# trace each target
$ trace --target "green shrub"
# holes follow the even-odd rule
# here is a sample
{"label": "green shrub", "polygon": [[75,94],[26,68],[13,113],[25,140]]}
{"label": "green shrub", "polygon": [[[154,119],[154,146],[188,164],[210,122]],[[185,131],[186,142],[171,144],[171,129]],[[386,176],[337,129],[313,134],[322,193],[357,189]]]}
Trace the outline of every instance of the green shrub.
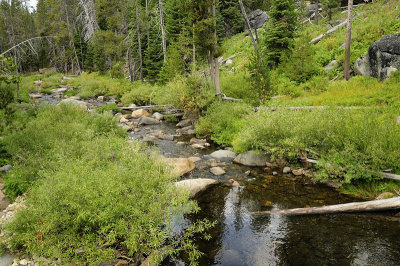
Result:
{"label": "green shrub", "polygon": [[78,91],[74,90],[70,90],[64,93],[64,96],[69,97],[76,96],[78,93]]}
{"label": "green shrub", "polygon": [[376,172],[386,169],[392,169],[396,172],[400,172],[400,144],[398,140],[400,136],[400,128],[395,121],[400,111],[385,108],[371,109],[361,109],[357,110],[332,108],[331,109],[295,111],[281,110],[275,112],[263,111],[249,121],[246,127],[242,129],[232,142],[235,150],[241,152],[253,149],[259,149],[280,156],[295,158],[300,150],[310,149],[321,155],[320,166],[325,170],[320,172],[320,178],[338,178],[346,183],[362,181],[371,181],[372,176],[376,176]]}
{"label": "green shrub", "polygon": [[127,142],[126,132],[120,129],[111,115],[91,114],[71,106],[47,106],[40,110],[37,117],[29,122],[24,129],[15,132],[5,139],[8,152],[12,155],[15,167],[5,179],[7,192],[14,196],[30,188],[26,193],[26,207],[19,210],[13,220],[5,227],[7,245],[14,251],[21,251],[31,256],[42,256],[52,259],[60,259],[62,264],[97,265],[106,260],[115,258],[118,251],[140,262],[144,255],[161,249],[168,241],[170,249],[164,249],[164,253],[172,255],[185,250],[194,261],[201,254],[193,244],[192,237],[204,236],[203,231],[213,226],[208,221],[202,221],[189,225],[183,234],[177,235],[172,231],[176,222],[175,218],[198,210],[196,204],[188,200],[188,194],[176,188],[173,184],[176,178],[162,162],[153,155],[139,142]]}
{"label": "green shrub", "polygon": [[99,113],[103,113],[109,111],[116,111],[114,112],[120,111],[120,109],[115,103],[111,103],[113,104],[104,105],[97,108],[96,109],[97,112]]}
{"label": "green shrub", "polygon": [[210,137],[214,141],[220,145],[230,146],[235,135],[243,128],[246,123],[246,118],[252,111],[250,107],[244,104],[232,103],[214,103],[210,107],[205,114],[205,116],[201,117],[196,125],[196,133],[201,136],[206,137]]}

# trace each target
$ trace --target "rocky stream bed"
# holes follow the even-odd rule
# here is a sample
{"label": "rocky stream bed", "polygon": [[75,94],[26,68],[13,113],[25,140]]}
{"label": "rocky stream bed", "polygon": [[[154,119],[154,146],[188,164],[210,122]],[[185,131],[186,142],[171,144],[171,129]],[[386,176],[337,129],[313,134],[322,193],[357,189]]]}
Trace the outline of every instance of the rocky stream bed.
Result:
{"label": "rocky stream bed", "polygon": [[[201,210],[199,214],[185,217],[188,223],[202,217],[218,223],[211,232],[211,241],[196,240],[200,250],[205,254],[200,260],[200,265],[400,265],[400,220],[394,217],[392,213],[323,215],[299,217],[293,217],[275,214],[266,216],[253,216],[251,212],[276,209],[319,206],[351,202],[356,200],[340,193],[328,186],[314,183],[309,176],[313,174],[308,170],[292,168],[284,161],[271,161],[269,157],[252,153],[237,155],[230,151],[222,149],[206,141],[194,138],[193,120],[181,120],[178,125],[163,121],[163,112],[151,114],[151,110],[144,110],[131,106],[132,111],[115,114],[132,139],[143,141],[154,147],[167,162],[173,165],[182,178],[177,184],[191,190],[191,196],[199,203]],[[88,101],[82,101],[76,98],[66,100],[87,109],[115,102],[112,98],[99,97]],[[0,257],[0,265],[39,265],[40,260],[26,258],[16,259],[8,253]],[[1,222],[6,221],[23,202],[22,198],[10,205],[7,197],[1,194],[3,200],[0,205],[2,212]],[[63,91],[59,90],[50,95],[31,95],[40,102],[56,103],[63,99]],[[166,259],[162,265],[186,265],[187,259],[183,253],[179,259]],[[116,262],[121,266],[129,263],[122,261]]]}

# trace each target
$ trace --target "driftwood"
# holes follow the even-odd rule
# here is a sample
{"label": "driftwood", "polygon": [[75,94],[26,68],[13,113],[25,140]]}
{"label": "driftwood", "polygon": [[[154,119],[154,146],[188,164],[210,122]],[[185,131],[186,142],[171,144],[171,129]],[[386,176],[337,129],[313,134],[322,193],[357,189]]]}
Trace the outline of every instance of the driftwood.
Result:
{"label": "driftwood", "polygon": [[288,215],[302,215],[325,214],[348,213],[373,212],[395,210],[400,209],[400,197],[396,197],[390,199],[369,201],[365,202],[359,202],[343,204],[327,206],[319,207],[306,208],[302,208],[282,210],[277,210],[258,212],[250,213],[253,215],[283,214]]}
{"label": "driftwood", "polygon": [[347,25],[347,21],[345,21],[336,26],[324,33],[315,38],[310,41],[310,44],[316,44],[321,41],[324,37],[331,34],[335,32],[339,29],[342,28]]}
{"label": "driftwood", "polygon": [[145,106],[129,107],[121,107],[122,110],[131,111],[142,109],[148,110],[155,109],[166,109],[173,108],[172,106],[168,105],[151,105],[149,106]]}

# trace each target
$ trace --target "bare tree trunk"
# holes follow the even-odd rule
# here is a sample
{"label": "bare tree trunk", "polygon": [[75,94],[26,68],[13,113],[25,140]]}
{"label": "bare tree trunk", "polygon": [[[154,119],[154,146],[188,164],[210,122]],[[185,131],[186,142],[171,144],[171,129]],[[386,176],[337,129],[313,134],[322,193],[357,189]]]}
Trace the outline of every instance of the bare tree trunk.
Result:
{"label": "bare tree trunk", "polygon": [[353,4],[353,0],[349,0],[348,3],[348,13],[347,30],[346,34],[345,51],[345,55],[344,72],[344,76],[346,80],[349,80],[350,78],[350,51],[351,41],[352,21],[352,14]]}
{"label": "bare tree trunk", "polygon": [[130,82],[133,83],[134,79],[134,73],[132,69],[132,61],[131,52],[131,48],[129,45],[129,48],[127,50],[128,66],[128,69],[130,77]]}
{"label": "bare tree trunk", "polygon": [[319,20],[319,0],[316,0],[315,3],[315,22],[318,26]]}
{"label": "bare tree trunk", "polygon": [[239,0],[240,7],[245,21],[246,27],[248,28],[249,34],[250,36],[255,50],[257,50],[257,45],[254,37],[252,31],[250,23],[248,19],[247,14],[244,7],[242,0]]}
{"label": "bare tree trunk", "polygon": [[148,49],[150,45],[150,41],[149,24],[149,9],[148,11],[149,5],[148,7],[149,3],[149,0],[146,0],[145,3],[146,6],[145,7],[146,23],[146,29],[147,43],[147,47]]}
{"label": "bare tree trunk", "polygon": [[161,26],[162,38],[162,46],[163,50],[164,62],[166,62],[167,58],[167,53],[166,36],[165,27],[164,16],[163,9],[162,0],[159,0],[160,19]]}
{"label": "bare tree trunk", "polygon": [[[215,84],[216,92],[218,95],[218,97],[219,101],[223,101],[222,100],[220,85],[220,75],[218,58],[214,58],[214,55],[213,58],[213,63],[215,79]],[[214,29],[214,49],[216,49],[218,44],[217,41],[217,25],[216,6],[216,0],[213,0],[212,9],[212,14],[214,19],[213,23]]]}
{"label": "bare tree trunk", "polygon": [[192,62],[193,64],[193,71],[195,71],[196,67],[196,51],[195,36],[195,25],[193,22],[193,52],[192,50],[193,56],[193,60],[192,58],[193,62]]}
{"label": "bare tree trunk", "polygon": [[140,80],[143,81],[143,61],[142,54],[141,39],[141,35],[139,21],[139,11],[138,0],[135,0],[136,10],[136,26],[137,30],[138,46],[139,59],[140,75]]}

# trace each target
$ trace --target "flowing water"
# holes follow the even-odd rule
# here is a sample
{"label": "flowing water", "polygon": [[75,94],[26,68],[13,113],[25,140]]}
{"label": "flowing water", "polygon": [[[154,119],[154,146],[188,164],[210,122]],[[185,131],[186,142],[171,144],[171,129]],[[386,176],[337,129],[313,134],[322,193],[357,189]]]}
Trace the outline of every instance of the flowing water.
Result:
{"label": "flowing water", "polygon": [[[360,200],[339,193],[333,189],[320,184],[315,184],[306,179],[285,175],[272,176],[261,169],[228,164],[226,168],[227,175],[218,178],[222,184],[209,189],[196,198],[201,208],[201,213],[186,218],[189,222],[203,217],[218,222],[216,226],[211,232],[211,241],[197,240],[197,244],[204,255],[200,260],[200,265],[400,265],[400,219],[393,217],[393,213],[363,214],[319,215],[298,217],[279,215],[253,216],[251,212],[264,210],[319,206],[351,202]],[[188,146],[179,146],[173,141],[157,140],[154,144],[165,157],[183,157],[198,156],[208,160],[207,154],[211,153],[215,148],[199,151]],[[151,126],[132,136],[139,139],[145,134],[160,129],[169,134],[174,134],[176,127],[166,124],[159,126]],[[196,169],[188,178],[216,178],[206,169],[202,170]],[[163,265],[187,265],[187,258],[183,255],[178,259],[168,259]],[[235,178],[242,185],[238,188],[232,188],[226,183],[230,178]],[[251,175],[245,174],[251,169]],[[200,162],[196,166],[205,165]]]}

